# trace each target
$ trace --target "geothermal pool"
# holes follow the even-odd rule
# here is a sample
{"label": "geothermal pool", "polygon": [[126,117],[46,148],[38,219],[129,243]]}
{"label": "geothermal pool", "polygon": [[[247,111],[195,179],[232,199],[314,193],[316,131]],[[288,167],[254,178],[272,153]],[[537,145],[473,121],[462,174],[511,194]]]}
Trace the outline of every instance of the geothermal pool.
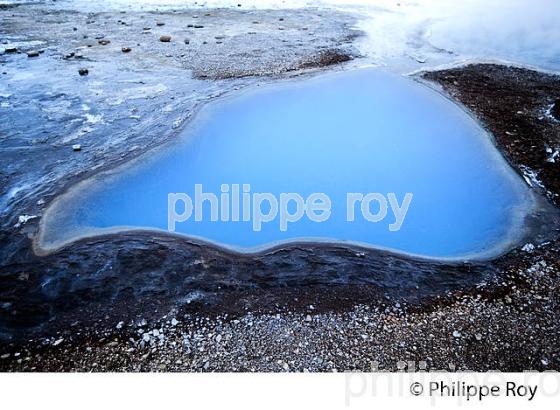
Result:
{"label": "geothermal pool", "polygon": [[[252,252],[285,242],[313,241],[347,243],[393,250],[425,257],[459,259],[495,256],[516,244],[524,233],[524,217],[533,210],[532,196],[528,188],[508,165],[493,145],[490,136],[463,109],[428,87],[404,77],[372,69],[361,69],[252,88],[212,102],[203,107],[179,137],[160,149],[145,154],[129,163],[81,182],[53,202],[43,217],[38,244],[43,251],[55,249],[81,237],[136,228],[169,230],[169,208],[177,215],[187,216],[187,196],[195,202],[195,185],[201,185],[203,193],[214,194],[217,199],[204,201],[197,221],[194,210],[188,219],[173,222],[175,233],[243,252]],[[282,227],[279,216],[262,222],[256,230],[253,213],[244,214],[243,185],[255,210],[254,193],[267,193],[269,201],[260,201],[258,207],[263,215],[272,213],[272,198],[280,198],[282,193],[294,193],[306,200],[314,193],[321,193],[329,198],[329,217],[320,223],[304,216]],[[370,201],[353,202],[353,220],[348,220],[348,194],[358,194]],[[285,204],[289,215],[297,215],[299,203],[294,200]],[[181,200],[169,201],[169,193],[182,194]],[[216,218],[211,217],[214,206],[218,208]]]}

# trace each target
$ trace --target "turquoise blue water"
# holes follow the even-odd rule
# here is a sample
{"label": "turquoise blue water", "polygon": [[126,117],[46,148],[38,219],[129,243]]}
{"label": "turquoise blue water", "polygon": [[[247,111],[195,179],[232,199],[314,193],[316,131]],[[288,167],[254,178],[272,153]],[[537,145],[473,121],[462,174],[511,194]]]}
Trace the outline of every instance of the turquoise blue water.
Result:
{"label": "turquoise blue water", "polygon": [[[55,202],[45,217],[42,235],[42,246],[61,244],[82,235],[116,227],[168,228],[168,193],[186,193],[193,197],[195,184],[202,184],[204,191],[220,195],[220,185],[250,184],[251,192],[270,192],[278,198],[281,192],[299,193],[304,198],[315,192],[325,193],[331,200],[331,216],[324,222],[314,222],[305,217],[281,231],[278,219],[264,224],[259,232],[254,231],[252,221],[210,221],[209,204],[204,208],[203,221],[190,220],[176,224],[176,232],[200,238],[243,251],[250,251],[283,241],[310,240],[347,241],[431,257],[454,258],[498,253],[516,240],[522,230],[524,212],[530,212],[529,190],[507,165],[481,127],[459,107],[429,88],[409,79],[375,70],[355,70],[269,86],[258,87],[212,103],[203,108],[181,137],[158,151],[149,153],[123,168],[82,183]],[[355,222],[347,222],[347,193],[394,193],[400,204],[407,193],[414,195],[399,231],[391,231],[388,226],[396,221],[390,208],[385,219],[374,223],[363,218],[358,204]],[[379,208],[374,201],[370,212],[375,213]]]}

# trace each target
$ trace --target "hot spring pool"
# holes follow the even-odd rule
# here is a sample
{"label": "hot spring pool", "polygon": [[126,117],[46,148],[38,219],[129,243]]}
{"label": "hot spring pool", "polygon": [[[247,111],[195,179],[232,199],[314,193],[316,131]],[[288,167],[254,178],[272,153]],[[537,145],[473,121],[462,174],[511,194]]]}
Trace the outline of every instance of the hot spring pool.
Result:
{"label": "hot spring pool", "polygon": [[[231,209],[227,221],[210,219],[212,204],[206,201],[200,222],[192,218],[175,224],[175,232],[244,252],[251,252],[289,241],[313,241],[342,242],[381,248],[433,258],[468,258],[493,256],[508,249],[523,235],[525,216],[533,211],[533,202],[530,190],[508,165],[493,145],[490,136],[464,110],[435,91],[410,79],[372,69],[364,69],[322,75],[317,77],[252,88],[208,104],[200,110],[178,139],[125,165],[83,181],[53,202],[43,217],[38,244],[42,250],[51,250],[84,236],[139,228],[168,230],[168,193],[185,193],[194,198],[195,184],[201,184],[204,192],[214,193],[221,202],[222,185],[228,186],[226,201],[231,207],[234,187],[250,186],[250,193],[268,193],[278,198],[281,193],[296,193],[305,198],[314,193],[324,193],[330,200],[330,217],[322,223],[304,217],[282,230],[277,220],[263,223],[259,231],[255,231],[253,221],[233,220]],[[395,196],[398,205],[411,193],[407,212],[398,230],[389,229],[396,219],[389,201],[385,218],[376,222],[366,221],[357,203],[353,222],[348,220],[348,193],[377,193],[376,198]],[[368,212],[378,215],[384,203],[378,200],[369,202]],[[288,212],[295,213],[296,203],[291,202]],[[177,203],[176,212],[184,212],[184,205]],[[271,211],[264,203],[263,212]]]}

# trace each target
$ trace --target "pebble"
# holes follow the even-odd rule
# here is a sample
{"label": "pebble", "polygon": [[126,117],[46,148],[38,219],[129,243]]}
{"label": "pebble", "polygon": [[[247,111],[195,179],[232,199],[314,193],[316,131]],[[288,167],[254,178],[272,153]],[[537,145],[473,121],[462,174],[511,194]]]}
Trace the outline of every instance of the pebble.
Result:
{"label": "pebble", "polygon": [[475,339],[478,341],[481,341],[482,339],[482,335],[480,333],[476,333],[475,335]]}
{"label": "pebble", "polygon": [[454,338],[459,338],[461,337],[461,333],[458,331],[453,331],[453,334],[452,334]]}
{"label": "pebble", "polygon": [[131,48],[129,47],[122,47],[122,49],[121,49],[123,53],[127,53],[131,51]]}
{"label": "pebble", "polygon": [[78,72],[80,76],[85,76],[89,74],[89,70],[86,68],[80,68],[78,71]]}
{"label": "pebble", "polygon": [[163,22],[159,21],[155,23],[157,24],[155,25],[159,26],[163,26],[166,24]]}
{"label": "pebble", "polygon": [[72,149],[75,151],[81,151],[81,145],[79,144],[74,144],[73,146],[72,144]]}
{"label": "pebble", "polygon": [[526,252],[531,253],[535,250],[535,246],[529,242],[522,247],[522,250]]}
{"label": "pebble", "polygon": [[170,42],[171,40],[171,36],[167,35],[162,35],[159,40],[161,41],[159,42]]}
{"label": "pebble", "polygon": [[189,44],[190,42],[190,38],[189,40],[188,38],[184,40],[185,45],[186,44]]}
{"label": "pebble", "polygon": [[98,42],[99,44],[104,46],[110,44],[111,42],[110,40],[102,39],[104,40],[99,40]]}
{"label": "pebble", "polygon": [[64,338],[61,338],[52,343],[53,346],[57,346],[61,344],[64,340]]}
{"label": "pebble", "polygon": [[33,50],[28,52],[27,51],[27,56],[30,57],[38,57],[40,53],[38,52],[40,51]]}

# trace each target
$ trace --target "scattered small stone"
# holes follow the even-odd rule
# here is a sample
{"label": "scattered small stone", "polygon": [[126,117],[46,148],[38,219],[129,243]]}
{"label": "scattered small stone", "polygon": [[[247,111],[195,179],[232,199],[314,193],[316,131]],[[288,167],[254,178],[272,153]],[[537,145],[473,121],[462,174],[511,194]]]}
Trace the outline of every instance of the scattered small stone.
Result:
{"label": "scattered small stone", "polygon": [[312,321],[312,317],[309,315],[307,315],[305,319],[306,322],[310,322]]}
{"label": "scattered small stone", "polygon": [[166,24],[163,22],[159,21],[155,23],[157,24],[155,25],[159,26],[163,26]]}
{"label": "scattered small stone", "polygon": [[7,353],[2,355],[1,354],[0,359],[6,359],[10,357],[10,353]]}
{"label": "scattered small stone", "polygon": [[63,57],[66,59],[69,59],[75,56],[75,54],[76,53],[72,52],[67,54]]}
{"label": "scattered small stone", "polygon": [[170,42],[171,40],[171,36],[167,35],[162,35],[159,40],[161,41],[159,42]]}
{"label": "scattered small stone", "polygon": [[57,346],[61,344],[64,340],[64,338],[61,338],[57,340],[52,343],[53,346]]}
{"label": "scattered small stone", "polygon": [[78,72],[80,76],[85,76],[89,74],[89,70],[86,68],[80,68],[78,71]]}
{"label": "scattered small stone", "polygon": [[122,47],[122,49],[121,49],[123,53],[127,53],[131,51],[131,48],[129,47]]}
{"label": "scattered small stone", "polygon": [[180,322],[175,318],[174,317],[171,321],[171,325],[174,326],[175,326]]}
{"label": "scattered small stone", "polygon": [[455,330],[454,332],[453,330],[453,334],[452,334],[454,338],[459,338],[461,337],[461,333],[460,332]]}
{"label": "scattered small stone", "polygon": [[8,47],[10,48],[5,48],[5,53],[15,53],[19,50],[15,47]]}
{"label": "scattered small stone", "polygon": [[40,53],[38,53],[40,52],[36,50],[32,50],[28,52],[27,51],[27,56],[30,57],[38,57]]}
{"label": "scattered small stone", "polygon": [[185,44],[189,44],[190,43],[190,39],[186,38],[184,41]]}
{"label": "scattered small stone", "polygon": [[72,144],[72,149],[75,151],[81,151],[81,145],[79,144],[74,144],[73,146]]}
{"label": "scattered small stone", "polygon": [[192,27],[197,28],[204,28],[204,26],[202,25],[195,25]]}
{"label": "scattered small stone", "polygon": [[475,339],[478,341],[481,341],[482,339],[482,335],[480,333],[476,333],[475,335]]}
{"label": "scattered small stone", "polygon": [[121,329],[124,325],[124,322],[122,321],[120,321],[116,326],[117,329]]}
{"label": "scattered small stone", "polygon": [[102,39],[104,40],[99,40],[98,43],[99,44],[103,46],[110,44],[111,42],[110,40]]}
{"label": "scattered small stone", "polygon": [[529,242],[522,247],[522,250],[526,252],[531,253],[535,250],[535,246]]}

